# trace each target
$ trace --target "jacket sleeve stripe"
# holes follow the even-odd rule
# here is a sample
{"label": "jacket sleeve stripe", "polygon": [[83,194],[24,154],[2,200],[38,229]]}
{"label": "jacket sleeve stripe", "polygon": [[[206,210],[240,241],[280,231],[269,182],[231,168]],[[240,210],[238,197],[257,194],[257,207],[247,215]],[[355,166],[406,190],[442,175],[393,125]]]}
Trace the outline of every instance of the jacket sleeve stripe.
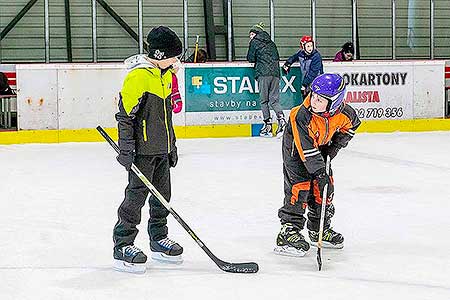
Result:
{"label": "jacket sleeve stripe", "polygon": [[293,132],[294,142],[297,148],[299,154],[302,161],[306,161],[303,150],[301,145],[299,132],[296,121],[296,117],[301,106],[299,106],[297,107],[292,109],[290,116],[290,120]]}

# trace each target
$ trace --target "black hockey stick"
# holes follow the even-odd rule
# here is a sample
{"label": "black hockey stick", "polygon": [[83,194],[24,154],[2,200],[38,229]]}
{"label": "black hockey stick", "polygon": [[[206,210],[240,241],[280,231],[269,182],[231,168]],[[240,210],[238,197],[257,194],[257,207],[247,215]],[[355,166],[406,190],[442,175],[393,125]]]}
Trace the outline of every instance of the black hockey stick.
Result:
{"label": "black hockey stick", "polygon": [[[131,168],[133,171],[142,181],[148,188],[150,191],[160,202],[173,216],[189,234],[194,240],[203,250],[214,262],[220,269],[226,272],[237,273],[255,273],[259,270],[258,264],[253,262],[243,263],[231,263],[223,261],[216,257],[209,249],[197,236],[194,232],[176,212],[164,198],[133,163]],[[99,132],[118,154],[120,152],[119,147],[103,129],[101,126],[99,126],[96,128]]]}
{"label": "black hockey stick", "polygon": [[[321,212],[320,221],[319,236],[317,246],[317,258],[319,272],[322,268],[322,259],[321,254],[323,235],[323,231],[325,215],[328,189],[328,184],[324,186],[322,197]],[[326,175],[329,176],[330,164],[330,158],[327,154],[326,159]]]}

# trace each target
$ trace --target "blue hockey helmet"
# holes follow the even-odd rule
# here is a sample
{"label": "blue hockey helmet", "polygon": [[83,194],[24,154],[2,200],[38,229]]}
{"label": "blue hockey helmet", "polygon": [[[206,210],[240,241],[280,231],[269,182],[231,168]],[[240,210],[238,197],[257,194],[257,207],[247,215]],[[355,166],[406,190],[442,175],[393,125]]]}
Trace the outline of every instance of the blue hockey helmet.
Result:
{"label": "blue hockey helmet", "polygon": [[338,74],[330,73],[322,74],[315,78],[311,84],[311,88],[312,92],[318,94],[329,101],[327,108],[328,113],[334,113],[341,105],[343,103],[346,90],[346,85],[343,78]]}

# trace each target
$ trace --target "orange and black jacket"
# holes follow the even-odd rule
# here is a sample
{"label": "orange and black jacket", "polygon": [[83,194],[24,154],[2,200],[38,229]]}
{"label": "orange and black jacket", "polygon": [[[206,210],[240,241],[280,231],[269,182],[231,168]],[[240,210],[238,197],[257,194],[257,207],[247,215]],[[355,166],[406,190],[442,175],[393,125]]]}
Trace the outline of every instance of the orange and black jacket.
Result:
{"label": "orange and black jacket", "polygon": [[307,96],[302,105],[292,108],[289,119],[283,139],[283,161],[287,162],[286,160],[294,161],[300,159],[306,167],[308,173],[313,174],[319,170],[325,168],[325,163],[321,152],[322,148],[328,145],[340,148],[346,147],[348,143],[354,135],[356,130],[361,123],[354,109],[350,106],[346,104],[332,116],[326,117],[312,112],[310,105],[310,96]]}

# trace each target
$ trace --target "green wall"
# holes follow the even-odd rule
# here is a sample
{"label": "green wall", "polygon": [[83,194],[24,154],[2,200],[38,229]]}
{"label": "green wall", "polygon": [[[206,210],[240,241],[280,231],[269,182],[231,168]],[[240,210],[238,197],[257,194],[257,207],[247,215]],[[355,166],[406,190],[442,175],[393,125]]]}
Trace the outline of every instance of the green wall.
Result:
{"label": "green wall", "polygon": [[[398,59],[426,59],[430,57],[430,0],[397,0],[396,21],[396,54]],[[361,59],[392,59],[391,0],[357,0],[358,32]],[[11,62],[45,62],[44,25],[44,0],[39,0],[34,6],[0,43],[0,61],[4,63]],[[343,43],[352,39],[352,0],[335,0],[333,1],[317,1],[316,35],[318,48],[325,59],[332,59]],[[285,59],[297,51],[300,37],[306,34],[311,34],[311,0],[275,0],[275,38],[281,57]],[[129,56],[138,52],[138,45],[106,12],[101,6],[97,4],[97,50],[98,61],[120,61]],[[251,26],[261,21],[266,24],[266,29],[270,33],[269,0],[234,0],[233,5],[235,44],[235,55],[237,60],[245,60],[248,47],[248,31]],[[73,62],[92,62],[91,0],[70,0],[72,43]],[[177,32],[183,41],[183,0],[144,0],[144,34],[152,27],[161,24],[169,26]],[[67,62],[64,0],[49,0],[50,8],[50,62]],[[435,0],[435,47],[434,52],[436,58],[450,58],[450,0]],[[200,35],[200,47],[206,48],[205,39],[203,0],[189,0],[189,47],[192,54],[196,35]],[[105,0],[128,24],[137,33],[138,29],[137,8],[137,0]],[[0,0],[0,29],[1,31],[28,2],[28,0]],[[226,60],[226,36],[217,36],[216,40],[218,60]],[[222,0],[213,0],[216,25],[223,23]]]}

